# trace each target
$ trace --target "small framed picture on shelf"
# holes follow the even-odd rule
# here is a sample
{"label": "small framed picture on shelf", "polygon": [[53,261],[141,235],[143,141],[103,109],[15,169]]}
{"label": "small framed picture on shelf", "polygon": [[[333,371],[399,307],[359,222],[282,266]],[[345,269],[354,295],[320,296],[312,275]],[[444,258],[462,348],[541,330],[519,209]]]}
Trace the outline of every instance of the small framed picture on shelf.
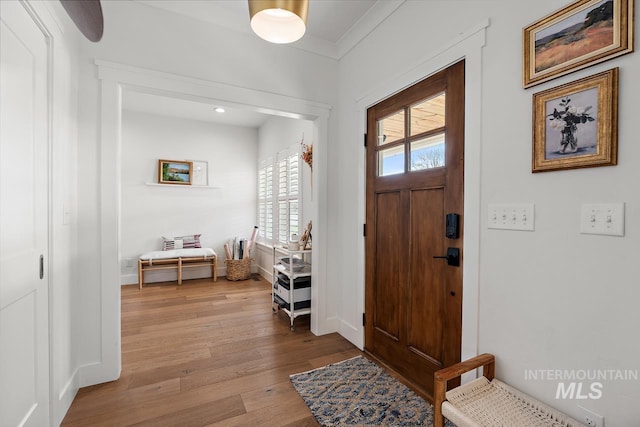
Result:
{"label": "small framed picture on shelf", "polygon": [[160,159],[158,166],[158,183],[163,184],[192,185],[193,169],[193,162],[187,161],[166,160]]}

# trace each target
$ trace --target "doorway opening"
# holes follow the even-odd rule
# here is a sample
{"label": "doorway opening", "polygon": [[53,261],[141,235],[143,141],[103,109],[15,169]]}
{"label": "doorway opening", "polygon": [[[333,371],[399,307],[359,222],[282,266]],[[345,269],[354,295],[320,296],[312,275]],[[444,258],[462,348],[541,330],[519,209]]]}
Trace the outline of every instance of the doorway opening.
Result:
{"label": "doorway opening", "polygon": [[[87,383],[107,382],[118,378],[121,370],[120,301],[120,232],[121,210],[120,204],[122,94],[124,90],[145,91],[182,98],[206,100],[211,103],[223,102],[229,105],[246,108],[257,112],[313,121],[314,169],[322,177],[326,172],[326,146],[330,106],[318,103],[260,91],[164,73],[103,61],[96,61],[101,82],[100,159],[100,199],[101,237],[100,241],[101,257],[100,295],[101,335],[101,362],[86,368]],[[337,330],[335,319],[327,315],[326,256],[326,250],[313,251],[312,263],[319,266],[318,274],[313,277],[318,285],[312,289],[311,331],[319,335]],[[326,204],[326,180],[314,179],[315,208],[309,214],[317,231],[314,235],[314,245],[321,248],[326,246],[326,215],[319,213]]]}

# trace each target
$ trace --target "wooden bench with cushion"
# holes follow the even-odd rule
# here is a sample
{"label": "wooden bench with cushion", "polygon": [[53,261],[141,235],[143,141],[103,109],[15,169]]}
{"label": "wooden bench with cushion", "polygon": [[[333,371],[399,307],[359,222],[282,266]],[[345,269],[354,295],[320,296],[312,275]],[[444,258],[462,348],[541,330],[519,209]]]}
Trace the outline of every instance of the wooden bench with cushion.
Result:
{"label": "wooden bench with cushion", "polygon": [[144,254],[139,257],[138,264],[138,279],[139,289],[142,289],[145,271],[172,269],[177,269],[177,277],[178,285],[182,285],[182,269],[187,268],[207,266],[211,266],[212,272],[212,280],[217,282],[217,254],[210,248],[189,248],[161,251],[155,251]]}
{"label": "wooden bench with cushion", "polygon": [[[585,425],[504,383],[494,378],[495,364],[495,357],[490,354],[484,354],[435,372],[434,411],[434,427],[444,427],[444,416],[460,427],[509,426],[527,427],[532,426],[563,426],[570,427],[577,426],[586,427]],[[447,381],[483,366],[483,376],[477,379],[446,392]]]}

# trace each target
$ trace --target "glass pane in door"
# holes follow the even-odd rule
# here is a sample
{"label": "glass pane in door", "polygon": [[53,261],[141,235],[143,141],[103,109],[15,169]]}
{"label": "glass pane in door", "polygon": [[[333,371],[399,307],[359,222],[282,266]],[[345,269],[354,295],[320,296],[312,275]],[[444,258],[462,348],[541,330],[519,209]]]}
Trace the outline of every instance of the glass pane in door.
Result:
{"label": "glass pane in door", "polygon": [[445,166],[445,133],[441,133],[436,135],[426,138],[411,142],[410,155],[410,170],[413,171],[435,168]]}
{"label": "glass pane in door", "polygon": [[378,176],[387,176],[397,174],[404,173],[404,145],[398,145],[393,147],[378,151]]}
{"label": "glass pane in door", "polygon": [[383,145],[403,139],[405,136],[405,112],[402,110],[377,122],[378,128],[378,145]]}
{"label": "glass pane in door", "polygon": [[410,123],[411,128],[410,133],[411,136],[418,135],[433,130],[445,127],[445,107],[446,95],[444,92],[439,94],[412,106],[410,109],[411,118]]}

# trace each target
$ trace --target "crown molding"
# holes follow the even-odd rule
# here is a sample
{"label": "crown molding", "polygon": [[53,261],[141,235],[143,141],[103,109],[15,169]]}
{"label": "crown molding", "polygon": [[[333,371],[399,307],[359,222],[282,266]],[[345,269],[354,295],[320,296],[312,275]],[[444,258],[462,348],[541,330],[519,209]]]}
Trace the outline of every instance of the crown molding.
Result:
{"label": "crown molding", "polygon": [[365,38],[400,7],[407,0],[388,0],[386,1],[378,0],[375,5],[371,8],[340,38],[336,44],[337,50],[337,59],[341,59],[345,55]]}

